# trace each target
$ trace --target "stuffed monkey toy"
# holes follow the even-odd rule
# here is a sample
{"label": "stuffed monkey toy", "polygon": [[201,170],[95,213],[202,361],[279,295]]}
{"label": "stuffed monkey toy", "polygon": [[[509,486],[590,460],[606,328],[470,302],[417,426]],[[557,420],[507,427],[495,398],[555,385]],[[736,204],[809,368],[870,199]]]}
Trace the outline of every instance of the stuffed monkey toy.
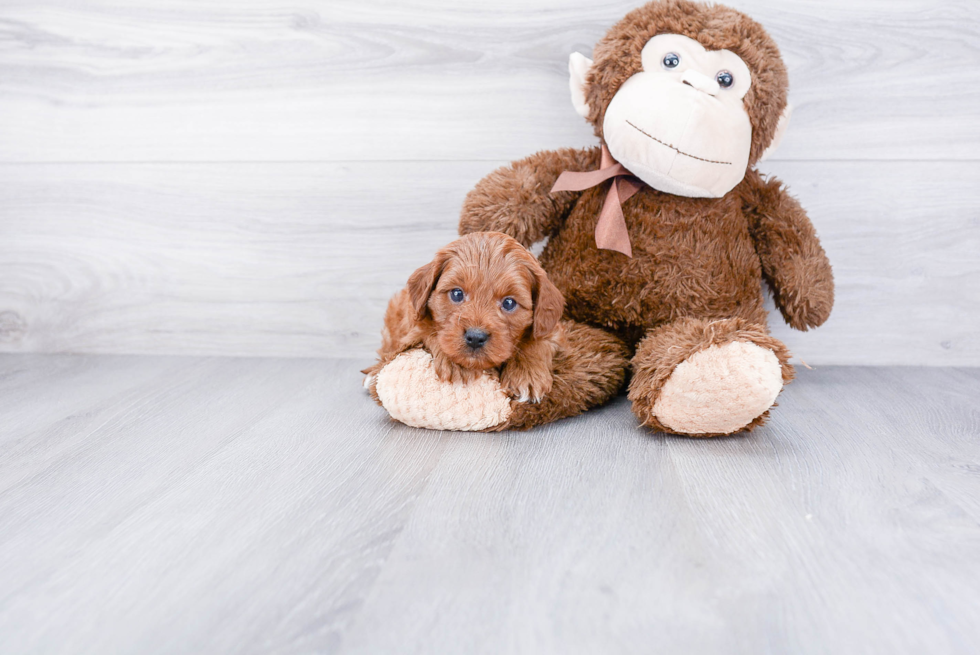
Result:
{"label": "stuffed monkey toy", "polygon": [[[787,73],[776,44],[758,23],[731,8],[679,0],[659,0],[630,12],[594,46],[594,62],[575,52],[569,64],[573,108],[594,127],[599,147],[540,152],[489,174],[466,196],[458,231],[500,231],[528,246],[548,238],[539,262],[565,297],[570,346],[556,360],[553,390],[539,403],[502,402],[500,389],[491,378],[480,389],[459,390],[435,383],[417,353],[401,356],[377,390],[385,407],[399,419],[398,397],[415,388],[415,402],[445,405],[452,393],[474,393],[467,403],[450,402],[441,418],[412,423],[432,428],[477,429],[525,428],[575,414],[613,398],[628,382],[628,397],[641,424],[655,430],[691,436],[712,436],[747,431],[763,423],[783,386],[794,377],[786,346],[769,334],[761,281],[765,280],[784,319],[799,331],[819,326],[829,317],[835,295],[831,267],[805,212],[776,179],[760,176],[755,167],[778,143],[788,122]],[[465,407],[473,415],[453,416],[453,406]]]}

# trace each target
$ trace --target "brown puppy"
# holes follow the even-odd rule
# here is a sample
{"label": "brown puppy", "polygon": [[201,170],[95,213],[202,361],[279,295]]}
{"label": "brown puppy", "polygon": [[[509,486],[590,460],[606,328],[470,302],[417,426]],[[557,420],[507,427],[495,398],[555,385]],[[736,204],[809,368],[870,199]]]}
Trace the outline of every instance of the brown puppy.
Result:
{"label": "brown puppy", "polygon": [[386,312],[378,363],[363,371],[368,377],[364,385],[369,387],[378,372],[400,353],[421,345],[432,355],[436,373],[441,381],[467,382],[483,371],[498,369],[502,387],[513,397],[523,402],[537,402],[550,391],[552,384],[552,361],[563,333],[559,326],[565,300],[529,251],[512,237],[496,232],[479,232],[467,235],[449,244],[435,254],[435,259],[412,273],[406,287],[392,298]]}

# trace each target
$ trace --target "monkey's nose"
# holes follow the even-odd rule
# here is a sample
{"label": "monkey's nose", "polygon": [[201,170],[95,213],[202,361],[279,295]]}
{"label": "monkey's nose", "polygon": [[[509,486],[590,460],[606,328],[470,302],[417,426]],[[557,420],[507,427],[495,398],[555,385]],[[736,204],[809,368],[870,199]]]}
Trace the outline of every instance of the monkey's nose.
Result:
{"label": "monkey's nose", "polygon": [[485,330],[478,328],[468,328],[464,334],[464,339],[467,345],[468,346],[473,349],[478,349],[484,346],[490,335]]}
{"label": "monkey's nose", "polygon": [[716,80],[702,73],[693,69],[688,69],[683,74],[681,79],[682,83],[687,84],[698,90],[716,97],[720,90],[720,86]]}

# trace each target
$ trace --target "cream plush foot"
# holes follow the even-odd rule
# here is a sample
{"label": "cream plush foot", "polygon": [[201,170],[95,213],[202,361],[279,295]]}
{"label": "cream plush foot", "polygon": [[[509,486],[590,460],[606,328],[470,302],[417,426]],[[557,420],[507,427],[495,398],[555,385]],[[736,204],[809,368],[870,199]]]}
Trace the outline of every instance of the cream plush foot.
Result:
{"label": "cream plush foot", "polygon": [[741,318],[711,319],[685,317],[651,330],[640,342],[632,359],[633,375],[629,389],[629,398],[634,412],[643,425],[658,431],[701,437],[725,435],[752,430],[765,422],[776,397],[784,385],[794,379],[793,367],[789,364],[790,354],[784,344],[770,335],[764,325],[750,323]]}
{"label": "cream plush foot", "polygon": [[772,351],[749,342],[734,341],[719,345],[713,345],[692,355],[677,366],[664,384],[653,408],[653,413],[662,425],[674,432],[693,435],[730,434],[748,426],[771,407],[783,386],[783,376],[780,362]]}
{"label": "cream plush foot", "polygon": [[511,415],[511,400],[501,388],[497,376],[485,375],[465,384],[440,381],[436,376],[431,355],[423,350],[415,349],[399,355],[379,371],[375,379],[370,376],[365,380],[365,386],[375,391],[379,401],[394,419],[413,427],[442,430],[475,431],[485,430],[503,424]]}

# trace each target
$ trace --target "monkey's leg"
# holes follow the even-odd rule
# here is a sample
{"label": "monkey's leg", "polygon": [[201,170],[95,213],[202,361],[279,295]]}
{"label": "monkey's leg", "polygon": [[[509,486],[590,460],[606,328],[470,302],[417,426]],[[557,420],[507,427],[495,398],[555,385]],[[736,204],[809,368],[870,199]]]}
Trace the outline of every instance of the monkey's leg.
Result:
{"label": "monkey's leg", "polygon": [[566,343],[555,356],[553,367],[553,385],[551,391],[538,403],[523,403],[512,401],[510,418],[492,430],[527,429],[563,418],[574,416],[606,402],[616,395],[623,386],[629,364],[629,353],[627,347],[620,339],[600,329],[570,321],[562,321],[566,334]]}
{"label": "monkey's leg", "polygon": [[397,420],[412,426],[433,429],[473,431],[497,431],[507,429],[525,429],[581,413],[610,399],[622,388],[629,362],[628,350],[621,340],[603,330],[563,320],[566,342],[553,359],[553,389],[538,403],[525,403],[509,399],[500,386],[496,373],[484,375],[466,384],[455,384],[438,380],[431,362],[431,356],[421,348],[410,350],[382,361],[370,369],[365,384],[373,398]]}
{"label": "monkey's leg", "polygon": [[651,330],[639,344],[633,360],[633,373],[629,393],[634,412],[643,424],[659,431],[700,437],[724,435],[750,430],[764,423],[779,391],[795,376],[789,361],[790,353],[783,343],[769,335],[765,326],[748,323],[742,319],[709,320],[684,318]]}
{"label": "monkey's leg", "polygon": [[413,427],[441,430],[478,431],[502,425],[510,415],[513,402],[501,388],[496,372],[481,375],[467,383],[455,383],[439,380],[430,354],[420,347],[397,354],[381,365],[376,373],[368,375],[364,383],[372,398],[388,411],[392,418]]}

